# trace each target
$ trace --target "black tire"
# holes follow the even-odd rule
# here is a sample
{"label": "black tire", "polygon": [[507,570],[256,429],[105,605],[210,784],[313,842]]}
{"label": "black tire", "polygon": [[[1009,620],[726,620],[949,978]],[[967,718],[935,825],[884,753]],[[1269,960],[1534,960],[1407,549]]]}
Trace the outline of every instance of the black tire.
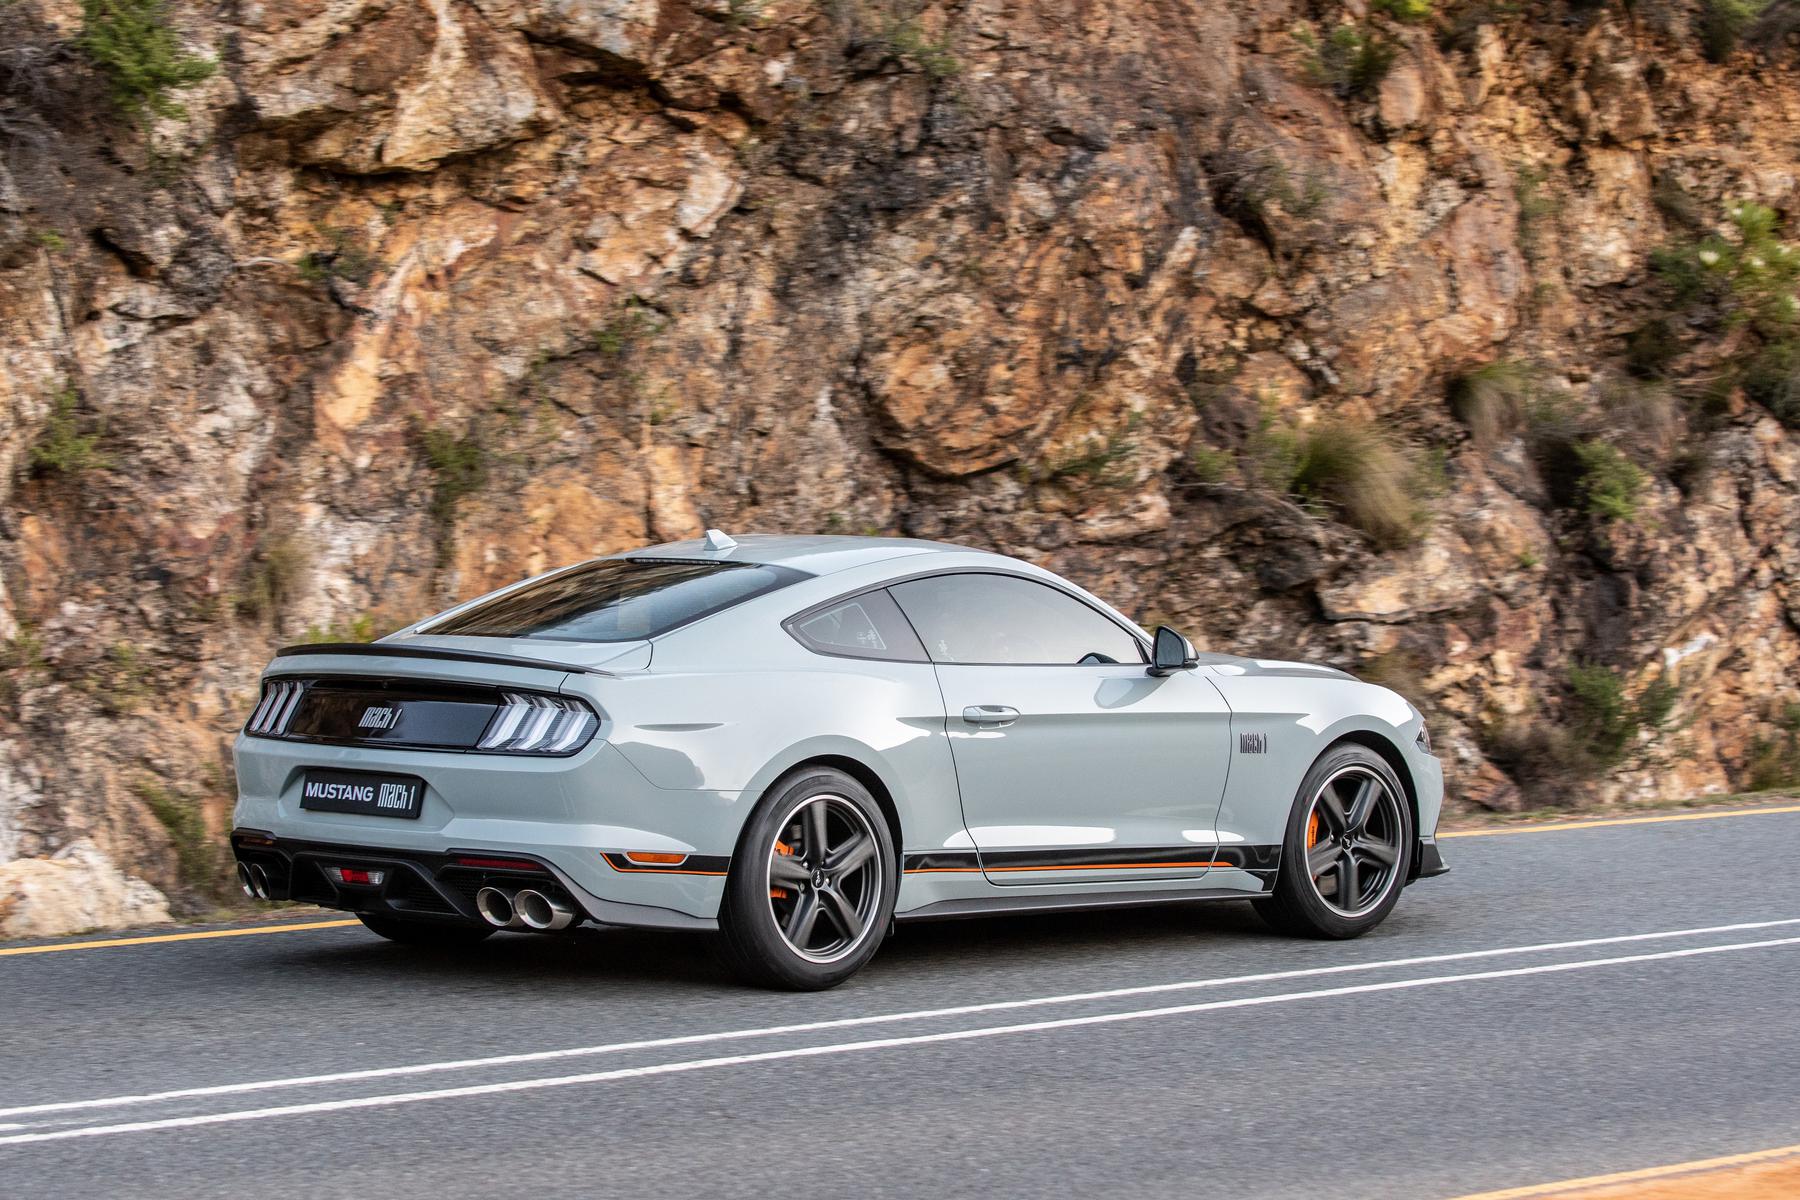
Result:
{"label": "black tire", "polygon": [[779,780],[760,801],[749,818],[733,858],[721,912],[719,946],[725,963],[747,983],[786,990],[822,990],[839,984],[859,970],[876,952],[891,922],[898,882],[897,859],[892,834],[881,808],[865,787],[844,772],[824,767],[802,767]]}
{"label": "black tire", "polygon": [[405,945],[430,948],[449,949],[470,946],[485,940],[496,931],[484,925],[456,922],[419,921],[384,915],[358,913],[358,918],[369,930],[386,939]]}
{"label": "black tire", "polygon": [[[1272,894],[1256,902],[1257,911],[1277,931],[1294,936],[1325,939],[1346,939],[1360,936],[1382,923],[1397,902],[1407,877],[1414,845],[1413,819],[1406,792],[1390,765],[1379,755],[1360,743],[1342,742],[1331,746],[1309,770],[1296,795],[1285,833],[1278,876]],[[1365,784],[1371,791],[1358,828],[1354,824]]]}

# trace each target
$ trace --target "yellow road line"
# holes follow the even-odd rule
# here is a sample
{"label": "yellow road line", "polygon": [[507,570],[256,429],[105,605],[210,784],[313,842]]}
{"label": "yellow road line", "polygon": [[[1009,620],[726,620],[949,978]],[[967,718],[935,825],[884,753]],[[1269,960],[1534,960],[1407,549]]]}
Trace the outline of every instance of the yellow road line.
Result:
{"label": "yellow road line", "polygon": [[338,928],[359,925],[358,920],[319,921],[257,927],[192,932],[60,943],[46,945],[0,948],[0,956],[24,955],[76,950],[130,946],[183,941],[247,936],[298,931]]}
{"label": "yellow road line", "polygon": [[1466,1195],[1455,1200],[1525,1200],[1532,1197],[1551,1196],[1612,1185],[1654,1180],[1732,1167],[1750,1165],[1800,1155],[1800,1144],[1772,1149],[1556,1182]]}
{"label": "yellow road line", "polygon": [[1780,813],[1800,812],[1800,804],[1737,810],[1690,812],[1637,817],[1628,817],[1461,830],[1441,831],[1438,839],[1550,832],[1604,827],[1701,820]]}

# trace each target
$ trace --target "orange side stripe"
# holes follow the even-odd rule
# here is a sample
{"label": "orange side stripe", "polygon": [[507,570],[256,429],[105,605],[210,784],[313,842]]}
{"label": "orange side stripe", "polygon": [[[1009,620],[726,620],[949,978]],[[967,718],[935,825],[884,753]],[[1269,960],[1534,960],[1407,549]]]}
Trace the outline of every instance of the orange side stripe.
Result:
{"label": "orange side stripe", "polygon": [[1189,867],[1227,867],[1233,864],[1222,862],[1173,862],[1169,863],[1121,863],[995,866],[987,869],[996,872],[1041,871],[1068,871],[1091,870],[1174,868]]}

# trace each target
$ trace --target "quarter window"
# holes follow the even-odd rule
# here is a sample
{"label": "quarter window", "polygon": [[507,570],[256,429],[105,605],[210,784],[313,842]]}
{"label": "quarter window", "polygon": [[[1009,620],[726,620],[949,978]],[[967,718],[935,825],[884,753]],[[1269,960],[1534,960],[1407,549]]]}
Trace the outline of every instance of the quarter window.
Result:
{"label": "quarter window", "polygon": [[924,662],[925,655],[918,639],[895,603],[886,591],[877,589],[837,603],[826,609],[795,618],[787,625],[794,636],[810,649],[827,654],[877,659]]}
{"label": "quarter window", "polygon": [[974,573],[928,577],[893,585],[890,590],[922,640],[932,660],[941,663],[1060,665],[1102,662],[1139,663],[1145,661],[1138,640],[1118,624],[1077,599],[1048,585],[1014,576]]}

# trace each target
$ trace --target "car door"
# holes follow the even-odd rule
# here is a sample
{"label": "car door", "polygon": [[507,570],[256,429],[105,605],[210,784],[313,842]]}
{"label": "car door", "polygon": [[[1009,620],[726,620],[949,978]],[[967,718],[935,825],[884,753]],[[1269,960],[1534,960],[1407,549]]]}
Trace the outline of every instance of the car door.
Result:
{"label": "car door", "polygon": [[910,579],[888,588],[924,643],[938,674],[965,818],[987,878],[1001,885],[1186,878],[1202,875],[1211,865],[1218,839],[1214,829],[1228,760],[1229,712],[1218,690],[1193,670],[1152,678],[1138,636],[1078,596],[1036,579],[995,572],[961,572]]}

